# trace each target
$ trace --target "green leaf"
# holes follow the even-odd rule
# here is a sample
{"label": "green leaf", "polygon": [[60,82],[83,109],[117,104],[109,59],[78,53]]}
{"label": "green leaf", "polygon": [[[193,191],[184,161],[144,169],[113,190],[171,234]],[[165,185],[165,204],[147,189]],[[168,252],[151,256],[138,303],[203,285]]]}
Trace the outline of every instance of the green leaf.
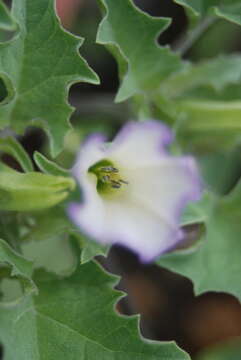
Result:
{"label": "green leaf", "polygon": [[16,24],[15,22],[11,16],[7,7],[1,0],[0,3],[0,30],[8,31],[12,31],[16,30]]}
{"label": "green leaf", "polygon": [[206,14],[209,8],[210,8],[217,3],[217,0],[177,0],[173,0],[177,3],[191,10],[195,16],[202,16]]}
{"label": "green leaf", "polygon": [[50,241],[51,239],[64,234],[70,231],[74,231],[74,225],[70,221],[67,216],[65,209],[59,205],[51,208],[36,212],[23,214],[23,222],[27,224],[27,228],[22,238],[25,242],[37,241],[35,242],[46,240]]}
{"label": "green leaf", "polygon": [[239,0],[223,0],[220,6],[215,7],[213,10],[215,15],[226,20],[234,23],[238,25],[241,25],[241,4]]}
{"label": "green leaf", "polygon": [[231,22],[241,25],[241,5],[240,0],[207,0],[209,1],[203,0],[173,0],[177,3],[183,6],[188,10],[191,11],[193,16],[198,17],[202,17],[208,14],[214,14],[219,17]]}
{"label": "green leaf", "polygon": [[33,261],[35,269],[42,268],[62,276],[66,276],[72,274],[80,262],[79,257],[79,248],[76,250],[74,245],[71,240],[67,233],[57,234],[49,238],[43,238],[39,241],[24,242],[21,247],[23,253],[26,258]]}
{"label": "green leaf", "polygon": [[240,147],[236,147],[231,151],[213,152],[207,153],[198,157],[198,161],[200,170],[205,188],[208,189],[216,194],[223,195],[229,193],[236,183],[240,176],[241,159],[240,152]]}
{"label": "green leaf", "polygon": [[10,211],[12,210],[17,211],[26,211],[42,209],[53,206],[65,199],[68,195],[70,190],[73,190],[75,184],[72,178],[48,175],[36,172],[30,172],[26,174],[16,172],[15,170],[10,171],[0,171],[0,209]]}
{"label": "green leaf", "polygon": [[21,215],[20,222],[23,226],[20,238],[21,244],[21,250],[25,257],[33,261],[35,268],[43,267],[48,271],[63,275],[70,274],[75,270],[77,263],[79,263],[80,245],[72,235],[75,234],[74,227],[68,218],[64,206],[59,205],[40,211],[36,211],[32,213],[22,213]]}
{"label": "green leaf", "polygon": [[221,291],[230,293],[241,299],[241,284],[240,279],[241,265],[240,260],[241,244],[240,240],[241,226],[241,214],[240,210],[241,202],[241,182],[240,182],[230,194],[214,201],[214,199],[210,197],[210,209],[212,209],[206,219],[206,233],[197,251],[190,253],[179,253],[181,252],[170,253],[162,257],[158,260],[158,264],[188,277],[193,281],[196,295],[208,291]]}
{"label": "green leaf", "polygon": [[0,262],[2,263],[6,263],[12,267],[11,275],[14,276],[21,276],[26,278],[30,278],[32,274],[32,263],[23,258],[23,257],[15,252],[4,240],[0,239]]}
{"label": "green leaf", "polygon": [[89,239],[82,235],[80,235],[81,246],[82,248],[80,257],[82,265],[83,264],[91,260],[96,256],[98,255],[102,255],[106,256],[110,248],[110,245],[105,245],[101,244]]}
{"label": "green leaf", "polygon": [[206,222],[209,215],[210,209],[210,201],[211,193],[205,192],[200,201],[196,202],[189,203],[185,209],[185,210],[182,215],[181,220],[181,226],[194,224],[198,223],[202,223]]}
{"label": "green leaf", "polygon": [[189,91],[188,95],[192,96],[193,89],[203,86],[210,86],[219,91],[229,84],[236,84],[240,83],[241,77],[241,57],[238,55],[232,55],[228,56],[221,56],[217,58],[202,62],[196,65],[189,64],[184,70],[170,77],[161,84],[160,90],[162,95],[168,98],[176,98],[185,95],[185,93]]}
{"label": "green leaf", "polygon": [[159,47],[156,41],[157,36],[167,28],[170,23],[170,19],[166,18],[156,18],[150,16],[136,8],[130,0],[101,0],[106,12],[105,16],[99,27],[97,38],[97,42],[105,45],[113,52],[121,66],[121,73],[125,72],[122,83],[116,98],[118,102],[125,100],[135,94],[146,94],[159,86],[161,81],[172,73],[180,70],[183,66],[183,64],[178,56],[170,51],[169,47]]}
{"label": "green leaf", "polygon": [[69,171],[64,169],[57,164],[52,161],[48,159],[42,154],[37,151],[35,151],[33,156],[36,163],[42,172],[52,175],[59,176],[69,176]]}
{"label": "green leaf", "polygon": [[8,89],[8,96],[0,109],[0,128],[10,125],[17,132],[23,132],[26,126],[33,125],[43,127],[50,137],[52,154],[55,155],[61,151],[64,137],[70,126],[68,120],[73,109],[67,102],[68,90],[71,84],[81,81],[98,84],[98,78],[78,53],[78,49],[83,41],[62,29],[54,11],[54,0],[14,0],[12,7],[12,14],[18,23],[20,31],[18,35],[10,41],[0,45],[0,74]]}
{"label": "green leaf", "polygon": [[240,359],[241,353],[241,338],[236,338],[238,339],[231,340],[227,343],[218,345],[210,349],[207,349],[197,356],[197,360],[236,360]]}
{"label": "green leaf", "polygon": [[[241,142],[241,124],[240,120],[241,112],[240,91],[241,69],[241,57],[237,55],[223,56],[218,58],[206,61],[196,65],[189,65],[181,72],[170,77],[161,84],[160,93],[154,99],[156,106],[161,110],[165,109],[166,113],[172,118],[172,123],[176,122],[177,134],[182,145],[187,145],[191,148],[194,147],[208,150],[212,149],[226,149],[231,148]],[[159,98],[164,98],[164,105],[163,105]]]}
{"label": "green leaf", "polygon": [[[45,260],[45,268],[53,272],[52,266],[53,260],[49,261],[49,257],[54,252],[59,255],[57,257],[59,262],[66,263],[66,258],[64,259],[66,255],[66,251],[69,253],[71,252],[71,244],[77,245],[75,250],[80,258],[81,263],[85,263],[91,260],[98,255],[106,255],[110,247],[109,245],[103,245],[89,239],[78,230],[71,222],[67,215],[66,209],[60,205],[43,211],[39,211],[32,214],[22,214],[23,222],[26,226],[25,230],[21,238],[24,242],[22,247],[25,254],[35,246],[33,244],[28,247],[27,243],[42,242],[46,242],[46,253],[45,257],[49,262],[49,265]],[[65,248],[62,252],[64,256],[61,257],[59,253],[61,243],[65,243]],[[35,251],[34,257],[36,257],[40,251],[44,253],[43,245],[38,245],[42,249]],[[56,258],[54,262],[58,262]],[[54,244],[56,247],[54,250]],[[70,246],[67,245],[68,242]],[[68,247],[70,250],[66,249]]]}
{"label": "green leaf", "polygon": [[23,283],[25,290],[28,294],[28,292],[36,291],[36,287],[32,279],[33,264],[22,256],[15,252],[4,240],[0,239],[0,261],[1,265],[6,265],[11,268],[11,275],[12,277],[16,277]]}
{"label": "green leaf", "polygon": [[189,99],[191,100],[184,100],[176,103],[176,109],[179,114],[180,124],[179,130],[180,134],[184,140],[187,135],[191,142],[199,143],[203,144],[206,148],[211,147],[216,149],[219,148],[228,148],[233,147],[241,142],[241,124],[240,120],[241,112],[241,101],[223,101],[195,100]]}
{"label": "green leaf", "polygon": [[208,99],[186,97],[170,101],[158,96],[155,100],[156,107],[154,116],[162,121],[165,120],[173,126],[176,133],[176,142],[188,151],[203,153],[210,153],[211,151],[230,150],[241,143],[241,124],[240,120],[241,112],[241,104],[240,100],[226,101],[212,100],[212,96]]}
{"label": "green leaf", "polygon": [[18,161],[22,168],[25,172],[29,172],[33,171],[33,167],[32,162],[30,158],[23,147],[22,146],[15,138],[11,137],[6,137],[8,138],[0,138],[0,151],[2,151],[10,155],[11,155]]}
{"label": "green leaf", "polygon": [[26,297],[16,306],[0,307],[1,322],[0,327],[0,337],[4,345],[6,360],[30,360],[34,359],[57,360],[73,360],[77,359],[100,360],[143,360],[150,359],[186,360],[191,359],[172,342],[159,343],[141,340],[137,328],[137,319],[118,316],[114,311],[114,305],[119,298],[120,293],[111,289],[115,282],[112,277],[105,274],[95,263],[88,263],[79,267],[74,275],[66,279],[59,279],[49,274],[39,274],[39,281],[36,280],[40,290],[37,297]]}

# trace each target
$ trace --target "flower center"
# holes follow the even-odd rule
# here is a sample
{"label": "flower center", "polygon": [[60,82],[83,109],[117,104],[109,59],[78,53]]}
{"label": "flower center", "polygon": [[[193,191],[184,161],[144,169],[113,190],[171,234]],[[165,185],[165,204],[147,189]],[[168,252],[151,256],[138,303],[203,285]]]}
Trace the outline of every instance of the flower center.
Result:
{"label": "flower center", "polygon": [[90,167],[88,171],[96,175],[97,179],[97,189],[99,193],[109,193],[113,190],[117,190],[122,188],[124,186],[128,185],[128,181],[124,180],[121,176],[118,168],[113,165],[109,160],[102,160]]}

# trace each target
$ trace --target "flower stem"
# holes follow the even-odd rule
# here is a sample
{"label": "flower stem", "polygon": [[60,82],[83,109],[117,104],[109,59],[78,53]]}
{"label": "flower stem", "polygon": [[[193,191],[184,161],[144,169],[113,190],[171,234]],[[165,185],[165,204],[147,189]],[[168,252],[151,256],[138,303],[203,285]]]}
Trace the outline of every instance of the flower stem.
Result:
{"label": "flower stem", "polygon": [[173,49],[173,50],[181,55],[184,55],[193,45],[209,27],[211,25],[217,20],[215,17],[207,16],[200,21],[194,29],[188,32],[183,36],[174,44]]}

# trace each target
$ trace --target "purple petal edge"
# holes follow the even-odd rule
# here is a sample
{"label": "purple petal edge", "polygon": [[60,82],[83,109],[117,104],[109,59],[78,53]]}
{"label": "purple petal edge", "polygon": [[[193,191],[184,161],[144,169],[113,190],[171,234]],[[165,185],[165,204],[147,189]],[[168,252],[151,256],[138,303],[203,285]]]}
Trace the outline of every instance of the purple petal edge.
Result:
{"label": "purple petal edge", "polygon": [[70,203],[67,209],[67,213],[69,217],[73,222],[76,226],[79,226],[79,220],[77,215],[81,207],[81,204],[77,203]]}
{"label": "purple petal edge", "polygon": [[[184,233],[181,229],[177,228],[177,229],[173,231],[171,235],[170,236],[172,240],[175,235],[176,239],[177,240],[171,242],[171,245],[166,246],[166,247],[154,255],[153,256],[149,256],[144,253],[137,250],[130,246],[128,246],[126,242],[124,243],[120,240],[112,241],[112,245],[113,244],[119,245],[134,253],[138,258],[140,262],[144,264],[148,264],[152,262],[159,257],[164,254],[175,248],[178,243],[184,239]],[[168,241],[166,240],[165,242],[166,244],[170,243],[169,239]],[[127,242],[131,244],[131,240]]]}
{"label": "purple petal edge", "polygon": [[95,232],[93,223],[92,222],[89,226],[87,225],[82,223],[81,218],[81,216],[79,216],[80,211],[84,209],[85,203],[77,203],[73,202],[72,204],[71,202],[67,209],[67,213],[69,217],[73,222],[81,231],[83,233],[91,239],[95,240],[98,242],[102,243],[106,243],[106,241],[101,237],[100,237],[98,232]]}
{"label": "purple petal edge", "polygon": [[178,244],[184,239],[184,233],[181,229],[177,229],[176,234],[177,232],[176,240],[170,245],[161,251],[159,252],[154,256],[150,258],[151,257],[147,257],[144,255],[139,255],[140,262],[144,263],[142,264],[147,264],[151,262],[153,262],[162,255],[163,255],[174,249],[177,245]]}
{"label": "purple petal edge", "polygon": [[[94,240],[103,244],[105,243],[116,244],[120,245],[136,254],[139,259],[141,263],[146,264],[153,262],[157,258],[163,254],[166,253],[172,249],[183,239],[184,235],[183,230],[179,229],[172,231],[170,236],[172,241],[166,239],[165,242],[167,244],[172,244],[167,246],[159,252],[151,257],[137,250],[132,247],[127,245],[127,243],[132,243],[131,239],[124,243],[123,244],[123,240],[114,240],[108,236],[109,234],[105,237],[104,233],[100,238],[99,234],[95,234],[92,223],[89,229],[86,225],[84,227],[80,220],[79,213],[84,204],[71,203],[67,210],[68,215],[76,226],[81,228],[82,231],[89,237],[94,239]],[[176,236],[176,239],[173,243],[173,237]],[[123,239],[123,236],[120,237]]]}
{"label": "purple petal edge", "polygon": [[176,209],[175,216],[178,223],[180,220],[180,218],[183,211],[189,202],[195,202],[200,200],[202,195],[203,190],[203,186],[196,163],[193,157],[191,156],[186,156],[182,157],[182,159],[183,165],[188,173],[192,183],[192,189],[183,195],[178,204]]}

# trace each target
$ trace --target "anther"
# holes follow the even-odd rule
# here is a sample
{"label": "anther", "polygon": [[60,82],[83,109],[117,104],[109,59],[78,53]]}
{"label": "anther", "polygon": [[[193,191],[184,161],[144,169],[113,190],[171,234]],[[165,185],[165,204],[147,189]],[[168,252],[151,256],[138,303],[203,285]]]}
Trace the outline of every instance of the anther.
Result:
{"label": "anther", "polygon": [[118,189],[122,186],[121,185],[118,181],[112,180],[111,179],[111,184],[112,188],[114,188]]}
{"label": "anther", "polygon": [[100,170],[104,172],[111,173],[118,173],[119,171],[118,169],[111,166],[106,166],[108,167],[101,167]]}
{"label": "anther", "polygon": [[118,189],[122,186],[118,185],[111,185],[111,187],[115,189]]}
{"label": "anther", "polygon": [[120,171],[116,168],[112,167],[112,172],[117,173]]}

